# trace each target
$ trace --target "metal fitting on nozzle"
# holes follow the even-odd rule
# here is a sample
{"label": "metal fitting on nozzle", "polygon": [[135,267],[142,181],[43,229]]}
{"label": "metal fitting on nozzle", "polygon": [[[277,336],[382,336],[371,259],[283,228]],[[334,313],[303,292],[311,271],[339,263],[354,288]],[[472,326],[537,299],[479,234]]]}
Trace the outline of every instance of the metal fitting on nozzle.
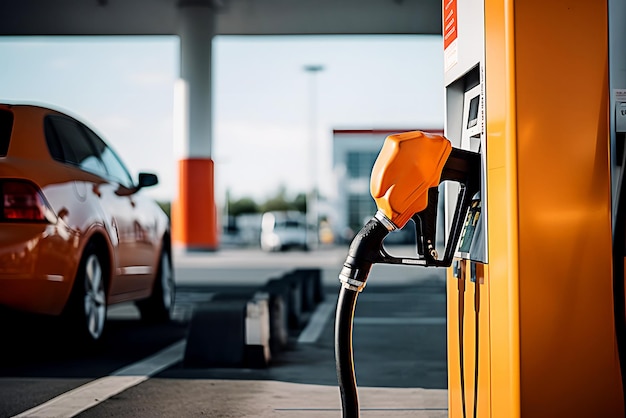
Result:
{"label": "metal fitting on nozzle", "polygon": [[389,232],[397,228],[382,212],[378,211],[374,217],[356,234],[352,241],[345,261],[339,277],[343,287],[355,291],[361,292],[365,286],[367,278],[373,264],[379,261],[384,238],[386,237]]}

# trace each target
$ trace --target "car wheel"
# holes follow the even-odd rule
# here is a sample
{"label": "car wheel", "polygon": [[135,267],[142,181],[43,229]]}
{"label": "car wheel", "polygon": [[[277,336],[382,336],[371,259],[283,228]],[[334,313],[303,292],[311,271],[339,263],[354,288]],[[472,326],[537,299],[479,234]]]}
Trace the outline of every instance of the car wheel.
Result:
{"label": "car wheel", "polygon": [[106,266],[101,255],[94,244],[89,244],[85,250],[78,269],[67,314],[68,321],[79,338],[89,342],[96,342],[100,340],[104,332],[107,310],[105,285],[106,275]]}
{"label": "car wheel", "polygon": [[168,322],[171,318],[175,296],[175,284],[170,252],[164,247],[160,258],[157,275],[154,282],[151,296],[144,300],[138,301],[136,304],[140,312],[142,320],[149,322]]}

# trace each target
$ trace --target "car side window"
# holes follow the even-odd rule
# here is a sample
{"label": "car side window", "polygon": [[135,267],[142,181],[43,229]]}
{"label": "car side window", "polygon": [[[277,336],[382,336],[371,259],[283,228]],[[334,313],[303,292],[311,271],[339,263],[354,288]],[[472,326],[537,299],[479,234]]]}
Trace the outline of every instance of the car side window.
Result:
{"label": "car side window", "polygon": [[92,146],[86,139],[80,126],[74,121],[68,118],[60,116],[47,116],[45,123],[45,133],[48,147],[53,158],[79,167],[84,170],[102,176],[106,176],[106,170]]}
{"label": "car side window", "polygon": [[133,188],[134,184],[131,175],[120,159],[112,149],[97,135],[92,131],[86,127],[84,127],[85,132],[98,151],[99,155],[105,166],[108,173],[109,178],[117,182],[121,185],[128,188]]}
{"label": "car side window", "polygon": [[14,117],[12,112],[2,110],[0,113],[0,157],[3,157],[7,155],[13,124]]}

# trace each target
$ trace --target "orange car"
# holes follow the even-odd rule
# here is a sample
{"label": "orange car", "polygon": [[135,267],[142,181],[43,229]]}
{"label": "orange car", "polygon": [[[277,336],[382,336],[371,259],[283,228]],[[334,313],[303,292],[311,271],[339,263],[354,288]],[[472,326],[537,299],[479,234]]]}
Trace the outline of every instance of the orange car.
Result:
{"label": "orange car", "polygon": [[157,184],[158,180],[155,174],[140,173],[137,182],[133,181],[127,169],[111,148],[87,126],[69,115],[42,106],[0,104],[0,196],[3,204],[0,216],[0,305],[17,310],[40,314],[62,316],[77,334],[89,341],[98,341],[103,335],[108,304],[135,301],[143,320],[151,321],[168,321],[172,312],[175,290],[171,254],[169,218],[155,202],[141,194],[142,188]]}

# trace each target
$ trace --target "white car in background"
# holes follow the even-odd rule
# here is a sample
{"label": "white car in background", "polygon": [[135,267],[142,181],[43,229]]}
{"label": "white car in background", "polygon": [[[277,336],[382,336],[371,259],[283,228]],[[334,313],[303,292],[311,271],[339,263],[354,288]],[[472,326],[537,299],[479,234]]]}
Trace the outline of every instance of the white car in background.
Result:
{"label": "white car in background", "polygon": [[299,248],[305,250],[309,249],[313,233],[307,229],[306,217],[303,213],[296,211],[271,211],[263,214],[261,225],[261,248],[265,251],[281,251],[293,248]]}

